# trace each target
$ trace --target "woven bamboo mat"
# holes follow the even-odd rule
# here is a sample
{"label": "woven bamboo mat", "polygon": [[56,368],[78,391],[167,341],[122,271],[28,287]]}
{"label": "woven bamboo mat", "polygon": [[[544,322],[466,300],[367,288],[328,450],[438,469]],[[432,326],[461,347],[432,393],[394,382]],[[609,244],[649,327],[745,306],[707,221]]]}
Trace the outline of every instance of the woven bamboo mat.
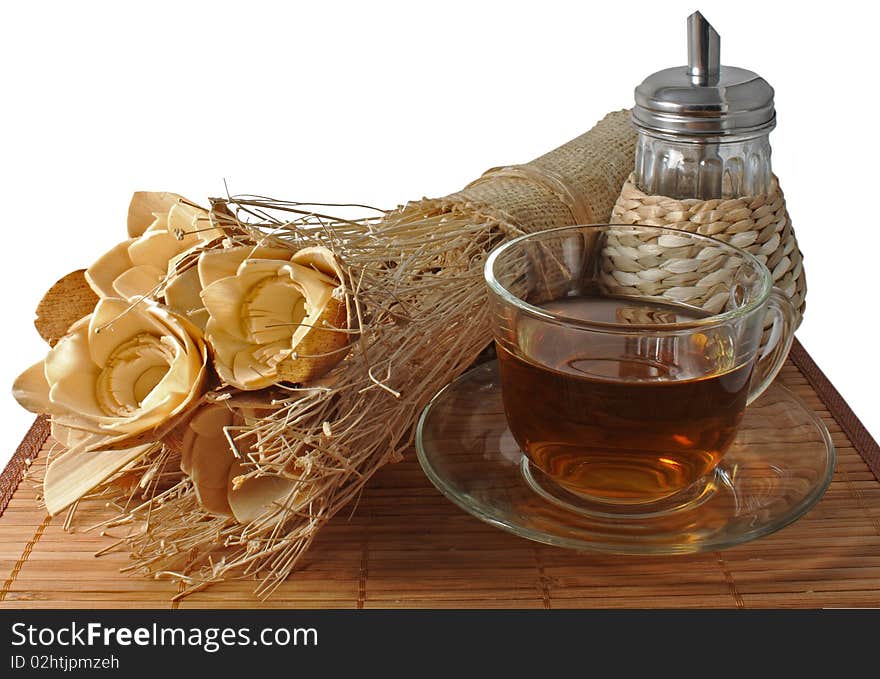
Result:
{"label": "woven bamboo mat", "polygon": [[[352,515],[343,512],[324,528],[300,569],[265,603],[253,598],[254,581],[237,581],[218,585],[174,603],[177,586],[167,581],[149,580],[119,572],[127,563],[126,553],[94,554],[112,541],[95,533],[64,533],[62,516],[50,520],[35,504],[36,491],[27,478],[19,482],[29,457],[38,468],[51,441],[44,421],[37,420],[0,480],[0,608],[223,608],[244,607],[337,608],[594,608],[709,607],[728,608],[880,606],[880,449],[798,342],[779,379],[825,419],[838,452],[834,480],[822,500],[805,517],[777,533],[722,552],[666,557],[627,557],[580,553],[532,543],[488,526],[453,506],[427,481],[412,453],[404,462],[386,467],[372,480]],[[82,526],[98,521],[100,507],[77,515]]]}

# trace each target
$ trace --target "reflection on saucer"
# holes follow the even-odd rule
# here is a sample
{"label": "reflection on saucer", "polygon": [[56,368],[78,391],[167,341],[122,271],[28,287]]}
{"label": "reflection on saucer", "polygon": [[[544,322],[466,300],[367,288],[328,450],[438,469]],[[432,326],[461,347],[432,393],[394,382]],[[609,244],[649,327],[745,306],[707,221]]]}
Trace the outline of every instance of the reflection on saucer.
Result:
{"label": "reflection on saucer", "polygon": [[619,553],[671,554],[723,549],[774,532],[796,520],[819,500],[832,479],[835,451],[826,428],[785,386],[773,385],[747,410],[736,439],[714,477],[695,490],[695,494],[655,511],[631,512],[584,503],[579,497],[567,497],[530,474],[527,463],[523,474],[523,456],[506,425],[495,362],[474,368],[439,393],[425,409],[419,423],[416,442],[419,460],[428,477],[450,500],[480,519],[521,536],[538,542],[577,549]]}

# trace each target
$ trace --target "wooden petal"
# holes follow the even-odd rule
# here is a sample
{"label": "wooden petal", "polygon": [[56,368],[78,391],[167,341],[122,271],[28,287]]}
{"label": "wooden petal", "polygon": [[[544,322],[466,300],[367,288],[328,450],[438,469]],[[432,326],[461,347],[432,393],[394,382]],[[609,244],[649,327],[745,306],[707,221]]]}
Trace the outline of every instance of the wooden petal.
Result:
{"label": "wooden petal", "polygon": [[53,516],[62,511],[70,505],[80,499],[129,463],[141,457],[153,444],[115,451],[101,451],[71,450],[54,459],[49,465],[46,472],[43,486],[45,503],[48,513]]}
{"label": "wooden petal", "polygon": [[173,311],[188,319],[204,331],[207,314],[207,310],[202,314],[197,313],[205,308],[200,296],[202,288],[196,267],[191,267],[183,272],[175,275],[165,288],[165,302]]}
{"label": "wooden petal", "polygon": [[347,329],[348,323],[346,304],[333,296],[314,325],[295,346],[295,356],[284,360],[277,365],[277,374],[281,380],[296,383],[310,383],[322,377],[346,357],[350,344],[350,337],[349,333],[336,331],[331,328]]}
{"label": "wooden petal", "polygon": [[225,333],[231,334],[242,340],[246,340],[247,336],[242,319],[241,305],[250,287],[260,281],[264,276],[253,276],[245,277],[233,276],[220,279],[203,289],[201,293],[201,298],[213,321],[208,327],[219,327]]}
{"label": "wooden petal", "polygon": [[[140,445],[151,444],[163,440],[166,435],[179,425],[183,415],[172,415],[169,419],[162,421],[160,416],[152,417],[146,426],[150,427],[143,430],[137,430],[129,433],[125,432],[112,435],[104,435],[101,440],[91,446],[92,450],[103,451],[117,451]],[[108,428],[104,427],[102,431],[107,432]],[[133,424],[131,428],[136,428]]]}
{"label": "wooden petal", "polygon": [[65,426],[58,422],[56,418],[52,418],[50,424],[50,431],[52,438],[67,449],[69,449],[82,444],[84,440],[90,437],[88,433]]}
{"label": "wooden petal", "polygon": [[93,292],[86,279],[84,270],[78,270],[68,274],[55,283],[44,295],[37,307],[34,324],[40,336],[52,346],[66,333],[73,323],[92,312],[98,300],[98,296]]}
{"label": "wooden petal", "polygon": [[214,437],[226,440],[222,428],[232,425],[234,417],[233,412],[223,404],[210,404],[200,408],[193,416],[188,426],[197,434],[206,437]]}
{"label": "wooden petal", "polygon": [[192,459],[192,453],[195,440],[198,435],[191,429],[187,427],[185,430],[181,446],[181,454],[180,467],[182,472],[189,476],[192,472],[192,467],[191,463]]}
{"label": "wooden petal", "polygon": [[298,264],[312,268],[319,272],[336,279],[341,285],[345,282],[343,269],[340,262],[330,250],[324,247],[317,246],[304,248],[298,251],[291,257],[291,261]]}
{"label": "wooden petal", "polygon": [[133,301],[139,298],[146,297],[156,292],[159,286],[165,277],[165,272],[151,265],[139,265],[131,268],[119,275],[113,282],[114,296]]}
{"label": "wooden petal", "polygon": [[215,515],[226,516],[230,516],[231,513],[227,499],[227,491],[223,488],[215,488],[197,484],[194,486],[197,499],[202,508],[207,512]]}
{"label": "wooden petal", "polygon": [[334,299],[344,299],[345,303],[346,321],[345,327],[351,329],[356,326],[356,320],[351,308],[351,300],[345,289],[346,281],[343,269],[340,260],[329,249],[322,247],[309,247],[299,251],[293,256],[291,261],[314,269],[337,280],[340,285],[334,291]]}
{"label": "wooden petal", "polygon": [[240,246],[226,249],[219,249],[206,251],[200,256],[198,264],[198,272],[203,288],[223,278],[235,276],[244,260],[252,259],[289,260],[291,255],[290,251],[278,248]]}
{"label": "wooden petal", "polygon": [[128,211],[128,235],[133,238],[140,236],[155,220],[154,213],[166,213],[179,201],[184,199],[178,194],[167,192],[134,192]]}
{"label": "wooden petal", "polygon": [[132,242],[128,249],[129,256],[134,265],[148,265],[166,272],[168,264],[171,259],[188,249],[190,246],[167,231],[157,231],[146,234],[142,237]]}
{"label": "wooden petal", "polygon": [[219,329],[215,321],[209,318],[206,325],[206,339],[211,346],[214,354],[214,365],[220,379],[225,383],[244,390],[259,389],[272,384],[272,379],[263,379],[255,372],[251,381],[242,381],[236,377],[234,369],[235,358],[239,352],[245,351],[249,348],[248,344]]}
{"label": "wooden petal", "polygon": [[[268,345],[251,344],[236,353],[231,366],[231,375],[228,379],[222,376],[229,384],[244,390],[255,390],[267,388],[277,383],[280,379],[277,374],[276,365],[290,353],[289,342],[281,341]],[[224,366],[224,375],[229,373],[229,366]],[[222,365],[217,363],[218,374]]]}
{"label": "wooden petal", "polygon": [[205,332],[210,316],[207,309],[203,308],[190,312],[188,317],[191,322],[203,332]]}
{"label": "wooden petal", "polygon": [[85,271],[85,279],[95,294],[101,297],[113,297],[117,296],[113,287],[113,283],[117,277],[133,266],[128,250],[135,239],[131,239],[126,241],[119,243],[101,256]]}
{"label": "wooden petal", "polygon": [[13,396],[20,405],[27,410],[34,413],[49,413],[51,409],[51,404],[49,400],[49,384],[46,379],[44,361],[40,361],[27,369],[15,380],[12,391]]}
{"label": "wooden petal", "polygon": [[190,423],[190,429],[195,435],[186,439],[190,449],[186,456],[189,473],[193,481],[198,499],[204,510],[214,514],[225,515],[231,514],[226,495],[226,488],[229,469],[235,458],[224,435],[222,427],[232,423],[232,414],[225,406],[211,405],[203,408],[195,415]]}
{"label": "wooden petal", "polygon": [[224,237],[224,230],[212,226],[208,212],[202,209],[186,203],[178,203],[168,211],[167,228],[169,233],[182,240],[187,248],[195,246],[200,242],[205,242]]}
{"label": "wooden petal", "polygon": [[264,476],[245,479],[239,483],[235,483],[235,478],[247,473],[247,468],[236,461],[231,467],[229,472],[228,503],[236,520],[241,523],[248,523],[257,519],[275,504],[286,500],[293,488],[295,482],[278,476]]}
{"label": "wooden petal", "polygon": [[95,383],[100,369],[91,361],[88,345],[88,333],[91,316],[76,322],[65,336],[48,352],[44,361],[46,380],[51,385],[49,394],[52,405],[72,414],[94,420],[95,425],[109,421],[96,399]]}

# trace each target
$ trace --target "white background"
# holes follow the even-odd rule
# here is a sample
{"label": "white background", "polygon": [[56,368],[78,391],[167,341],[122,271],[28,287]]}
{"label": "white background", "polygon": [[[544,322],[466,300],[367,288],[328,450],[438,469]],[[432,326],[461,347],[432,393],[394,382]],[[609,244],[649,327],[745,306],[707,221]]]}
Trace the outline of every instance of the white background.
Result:
{"label": "white background", "polygon": [[0,275],[3,313],[0,370],[0,465],[6,462],[33,418],[8,396],[13,378],[46,351],[32,324],[33,310],[46,288],[68,271],[83,267],[125,236],[125,213],[133,190],[171,190],[199,201],[224,192],[224,178],[233,193],[259,193],[296,200],[355,202],[390,208],[409,199],[450,194],[491,166],[527,161],[582,133],[609,110],[631,105],[633,89],[648,73],[686,61],[685,17],[699,7],[722,36],[722,63],[753,69],[775,86],[778,126],[771,136],[774,168],[781,180],[805,259],[809,285],[808,311],[798,336],[873,433],[880,436],[880,417],[872,388],[878,377],[876,300],[880,298],[877,169],[877,27],[880,12],[869,3],[669,2],[528,2],[356,3],[182,2],[80,2],[5,3],[0,15],[0,195],[3,205]]}

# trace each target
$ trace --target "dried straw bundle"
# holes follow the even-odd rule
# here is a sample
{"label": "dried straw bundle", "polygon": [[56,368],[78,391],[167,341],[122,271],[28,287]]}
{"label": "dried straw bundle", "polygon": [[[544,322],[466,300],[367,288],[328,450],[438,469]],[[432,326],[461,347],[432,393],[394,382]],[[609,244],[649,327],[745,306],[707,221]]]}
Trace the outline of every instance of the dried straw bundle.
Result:
{"label": "dried straw bundle", "polygon": [[212,201],[211,226],[230,234],[224,243],[205,243],[204,252],[234,244],[299,251],[316,246],[328,247],[341,263],[341,278],[353,318],[347,357],[320,379],[305,386],[277,386],[257,392],[238,392],[227,387],[210,391],[197,406],[226,408],[224,435],[236,457],[229,491],[250,484],[257,499],[242,510],[242,520],[208,511],[193,479],[179,470],[186,467],[185,424],[138,455],[134,461],[86,496],[116,506],[119,515],[102,527],[127,529],[116,544],[131,551],[132,571],[179,578],[186,586],[179,597],[230,577],[255,577],[257,595],[267,597],[292,571],[322,525],[357,496],[372,474],[383,465],[399,459],[412,440],[412,424],[430,397],[473,362],[490,340],[482,270],[486,254],[498,241],[515,234],[575,223],[606,221],[633,162],[634,138],[626,112],[615,112],[598,123],[591,131],[527,165],[494,169],[459,193],[443,199],[425,199],[376,218],[349,220],[325,216],[318,207],[254,197]]}

